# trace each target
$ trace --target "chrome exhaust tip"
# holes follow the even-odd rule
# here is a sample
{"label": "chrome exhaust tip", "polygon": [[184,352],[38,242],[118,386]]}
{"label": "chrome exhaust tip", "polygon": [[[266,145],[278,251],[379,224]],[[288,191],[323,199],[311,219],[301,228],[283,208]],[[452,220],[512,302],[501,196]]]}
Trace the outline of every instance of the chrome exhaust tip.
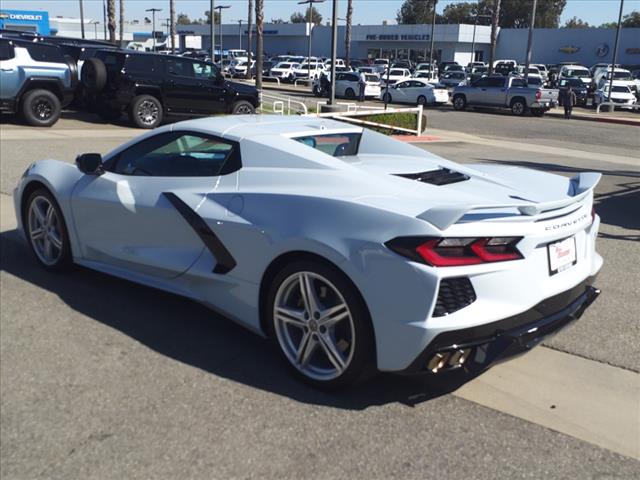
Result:
{"label": "chrome exhaust tip", "polygon": [[428,361],[427,367],[431,372],[436,373],[446,364],[448,359],[450,355],[449,353],[437,353]]}

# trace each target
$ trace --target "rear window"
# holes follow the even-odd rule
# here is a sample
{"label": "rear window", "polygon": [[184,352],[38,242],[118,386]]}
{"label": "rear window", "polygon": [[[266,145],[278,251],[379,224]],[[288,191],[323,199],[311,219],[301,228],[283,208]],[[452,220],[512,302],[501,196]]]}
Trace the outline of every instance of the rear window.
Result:
{"label": "rear window", "polygon": [[66,63],[63,55],[57,46],[36,43],[30,43],[24,45],[32,59],[36,61],[58,63]]}
{"label": "rear window", "polygon": [[125,67],[128,71],[137,72],[150,72],[156,69],[154,59],[156,58],[152,55],[128,55],[126,60]]}
{"label": "rear window", "polygon": [[306,136],[293,138],[295,140],[322,152],[329,155],[336,157],[353,155],[357,154],[361,136],[361,133],[346,133],[342,134],[330,134]]}

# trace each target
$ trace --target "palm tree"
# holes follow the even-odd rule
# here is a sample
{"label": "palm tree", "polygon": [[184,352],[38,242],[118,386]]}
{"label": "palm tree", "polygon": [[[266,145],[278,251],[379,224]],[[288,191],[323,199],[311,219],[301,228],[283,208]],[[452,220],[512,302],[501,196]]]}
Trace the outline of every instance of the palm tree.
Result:
{"label": "palm tree", "polygon": [[[248,0],[248,15],[247,19],[248,31],[248,65],[251,66],[252,52],[251,54],[252,48],[252,30],[253,10],[254,6],[253,4],[253,0]],[[251,69],[247,68],[246,76],[247,80],[251,78]]]}
{"label": "palm tree", "polygon": [[108,0],[107,7],[108,24],[109,38],[109,42],[116,44],[116,34],[115,36],[116,27],[115,0]]}
{"label": "palm tree", "polygon": [[262,85],[263,52],[263,31],[264,9],[264,0],[255,0],[256,30],[257,34],[256,49],[256,88],[261,89]]}
{"label": "palm tree", "polygon": [[345,42],[345,51],[346,63],[347,67],[350,67],[351,40],[352,14],[353,16],[353,0],[348,0],[347,7],[346,21]]}
{"label": "palm tree", "polygon": [[121,46],[122,46],[124,39],[124,17],[125,13],[124,4],[125,0],[120,0],[119,3],[119,22],[120,38],[120,42]]}
{"label": "palm tree", "polygon": [[175,43],[176,33],[175,10],[175,0],[170,0],[169,4],[170,10],[170,20],[169,18],[170,24],[171,46],[172,53],[175,53]]}

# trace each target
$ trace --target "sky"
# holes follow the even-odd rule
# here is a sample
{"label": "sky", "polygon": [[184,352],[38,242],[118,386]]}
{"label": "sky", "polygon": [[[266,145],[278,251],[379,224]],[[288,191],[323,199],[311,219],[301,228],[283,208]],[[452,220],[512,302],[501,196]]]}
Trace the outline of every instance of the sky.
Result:
{"label": "sky", "polygon": [[[568,0],[561,19],[561,23],[574,16],[596,26],[606,22],[617,21],[620,0]],[[385,20],[394,24],[396,14],[402,4],[402,0],[354,0],[354,24],[380,24]],[[5,9],[42,10],[48,11],[50,16],[79,17],[79,0],[0,0],[0,8]],[[163,9],[157,13],[157,18],[164,19],[169,16],[169,0],[125,0],[126,18],[142,20],[151,13],[145,13],[145,9],[154,7]],[[287,20],[294,11],[304,11],[307,5],[298,5],[296,0],[265,0],[265,22],[277,17]],[[223,23],[234,22],[247,17],[247,0],[216,0],[214,5],[227,5],[231,7],[223,11]],[[204,11],[209,9],[210,0],[176,0],[176,13],[186,13],[191,18],[204,17]],[[102,20],[102,0],[84,0],[85,17]],[[331,18],[331,0],[315,5],[326,20]],[[640,10],[640,0],[625,0],[623,13],[628,13],[634,10]],[[338,17],[346,16],[346,0],[338,0]],[[456,3],[461,0],[439,0],[437,9],[439,13],[448,3]],[[116,12],[118,12],[118,1],[116,1]]]}

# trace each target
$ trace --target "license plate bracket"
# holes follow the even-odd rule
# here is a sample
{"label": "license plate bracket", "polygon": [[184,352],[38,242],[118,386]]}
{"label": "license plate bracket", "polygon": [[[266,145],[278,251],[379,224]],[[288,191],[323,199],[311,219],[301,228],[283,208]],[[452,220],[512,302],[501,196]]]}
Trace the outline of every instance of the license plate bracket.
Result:
{"label": "license plate bracket", "polygon": [[575,235],[564,239],[552,242],[547,245],[549,273],[550,276],[554,275],[570,268],[577,263],[577,252]]}

